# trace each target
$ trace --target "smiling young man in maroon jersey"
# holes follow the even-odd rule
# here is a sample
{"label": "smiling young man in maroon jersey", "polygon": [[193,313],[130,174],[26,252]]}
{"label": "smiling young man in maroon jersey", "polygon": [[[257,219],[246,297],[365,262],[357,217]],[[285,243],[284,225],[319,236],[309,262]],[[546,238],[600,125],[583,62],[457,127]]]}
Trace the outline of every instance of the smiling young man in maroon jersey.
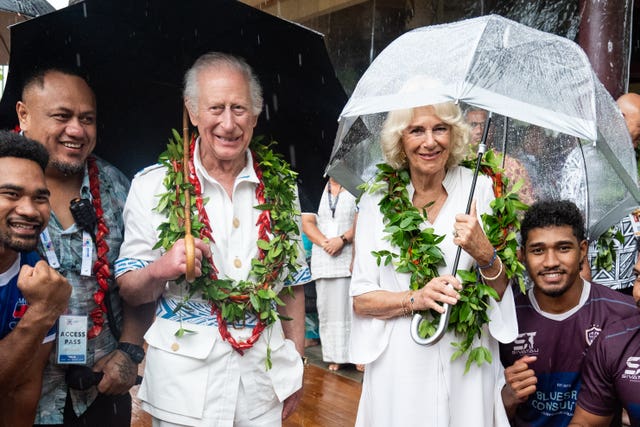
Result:
{"label": "smiling young man in maroon jersey", "polygon": [[519,294],[515,296],[519,335],[513,343],[500,345],[501,360],[505,368],[505,386],[502,393],[505,408],[515,426],[567,426],[575,410],[580,384],[580,371],[586,351],[601,331],[610,323],[633,314],[637,311],[631,298],[600,285],[583,280],[579,274],[587,253],[583,216],[573,202],[565,201],[546,201],[534,204],[527,212],[521,226],[523,259],[534,285],[526,294]]}

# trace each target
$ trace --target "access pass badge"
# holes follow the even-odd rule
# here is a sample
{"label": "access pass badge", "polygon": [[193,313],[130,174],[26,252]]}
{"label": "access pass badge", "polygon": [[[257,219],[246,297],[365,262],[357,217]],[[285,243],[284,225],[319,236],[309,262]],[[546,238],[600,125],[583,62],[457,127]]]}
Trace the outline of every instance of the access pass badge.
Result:
{"label": "access pass badge", "polygon": [[87,340],[88,320],[87,316],[69,315],[63,315],[59,317],[57,344],[57,364],[87,364]]}

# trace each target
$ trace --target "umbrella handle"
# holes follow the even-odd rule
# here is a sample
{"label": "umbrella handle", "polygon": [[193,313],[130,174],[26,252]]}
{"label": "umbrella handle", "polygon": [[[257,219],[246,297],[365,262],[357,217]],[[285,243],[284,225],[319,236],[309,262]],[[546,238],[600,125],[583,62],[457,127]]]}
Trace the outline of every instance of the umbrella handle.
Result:
{"label": "umbrella handle", "polygon": [[[410,333],[413,340],[418,344],[428,346],[436,344],[445,334],[448,324],[450,316],[450,304],[443,304],[444,311],[441,315],[439,321],[438,326],[435,332],[432,336],[425,338],[420,337],[419,331],[419,327],[424,318],[420,313],[415,313],[412,319]],[[471,206],[476,186],[478,174],[481,166],[483,155],[486,151],[486,139],[491,118],[491,113],[489,113],[485,126],[482,140],[478,147],[478,154],[476,166],[474,173],[469,196],[466,211],[467,216],[470,212]],[[458,245],[451,275],[456,275],[461,254],[462,248]]]}
{"label": "umbrella handle", "polygon": [[187,282],[192,283],[195,279],[195,241],[193,235],[190,233],[186,233],[184,239],[185,246],[186,268],[185,275]]}
{"label": "umbrella handle", "polygon": [[[185,249],[186,266],[185,275],[187,282],[192,283],[195,279],[195,241],[191,231],[191,204],[190,191],[185,189],[184,194],[185,198],[184,217],[184,223],[185,235],[184,239]],[[188,113],[185,105],[183,112],[183,175],[185,184],[189,182],[189,161],[190,141],[188,121]]]}

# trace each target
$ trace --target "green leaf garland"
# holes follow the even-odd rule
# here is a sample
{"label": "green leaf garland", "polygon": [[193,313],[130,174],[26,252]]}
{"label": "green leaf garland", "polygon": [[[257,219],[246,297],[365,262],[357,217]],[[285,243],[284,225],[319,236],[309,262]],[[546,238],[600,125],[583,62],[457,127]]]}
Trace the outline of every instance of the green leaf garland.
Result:
{"label": "green leaf garland", "polygon": [[[445,237],[434,233],[434,228],[419,229],[427,217],[424,209],[420,210],[414,207],[408,196],[407,185],[411,182],[408,170],[396,170],[386,164],[378,164],[378,173],[372,183],[365,186],[366,192],[373,193],[383,189],[384,195],[378,204],[384,219],[385,238],[398,249],[398,253],[385,250],[372,252],[378,264],[388,265],[392,263],[397,272],[410,274],[410,289],[417,290],[439,275],[438,268],[444,265],[444,257],[438,245]],[[516,234],[520,227],[519,215],[529,207],[520,201],[517,192],[523,183],[519,181],[506,195],[503,190],[508,187],[509,181],[500,167],[502,156],[489,149],[481,163],[481,172],[493,179],[495,199],[491,203],[492,215],[486,214],[482,216],[485,233],[503,262],[507,279],[517,278],[520,289],[524,293],[524,265],[517,259],[517,244]],[[498,299],[497,292],[481,280],[476,271],[458,270],[457,274],[461,279],[463,286],[458,303],[452,307],[447,331],[454,331],[462,340],[451,344],[456,348],[452,361],[467,353],[466,373],[474,362],[479,366],[493,360],[490,351],[482,346],[472,347],[475,337],[481,338],[483,326],[489,322],[487,311],[490,298]],[[436,331],[440,316],[435,310],[420,312],[427,319],[419,325],[419,335],[423,338],[432,336]],[[477,162],[465,159],[460,165],[474,169]]]}
{"label": "green leaf garland", "polygon": [[[270,147],[275,143],[263,144],[262,137],[256,137],[250,144],[254,157],[256,173],[264,186],[262,195],[259,187],[256,194],[261,204],[253,207],[262,211],[259,220],[258,258],[252,259],[248,280],[235,281],[218,277],[213,259],[204,258],[201,265],[202,275],[189,284],[182,277],[177,280],[187,287],[188,293],[175,310],[179,311],[192,296],[198,295],[210,303],[218,313],[218,321],[222,336],[240,352],[251,347],[258,337],[253,337],[246,342],[236,343],[226,330],[227,323],[243,324],[248,313],[254,313],[259,320],[258,333],[281,318],[275,307],[285,305],[272,286],[278,281],[292,281],[297,269],[299,228],[296,220],[300,214],[295,203],[297,195],[296,173],[292,171],[280,155],[273,152]],[[160,155],[159,161],[167,170],[164,180],[166,192],[161,194],[155,210],[165,216],[168,220],[159,226],[159,239],[154,248],[170,249],[177,240],[185,236],[184,223],[184,192],[186,188],[197,197],[191,197],[192,225],[192,234],[209,243],[213,238],[204,207],[207,201],[200,196],[199,181],[184,182],[182,161],[183,153],[182,137],[173,129],[173,138],[169,141],[166,151]],[[269,347],[265,363],[268,370],[271,365]],[[189,330],[177,331],[180,337]]]}

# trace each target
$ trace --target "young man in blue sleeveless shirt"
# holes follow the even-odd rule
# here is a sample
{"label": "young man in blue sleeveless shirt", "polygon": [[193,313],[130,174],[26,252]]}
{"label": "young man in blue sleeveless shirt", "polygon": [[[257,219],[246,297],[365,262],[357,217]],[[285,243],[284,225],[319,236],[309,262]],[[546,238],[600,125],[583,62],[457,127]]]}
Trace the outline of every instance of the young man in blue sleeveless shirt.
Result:
{"label": "young man in blue sleeveless shirt", "polygon": [[47,150],[38,143],[15,133],[0,132],[0,236],[0,425],[16,426],[32,424],[41,389],[42,374],[55,338],[55,321],[66,310],[71,288],[67,281],[58,273],[44,262],[35,251],[40,232],[46,227],[50,215],[49,195],[44,176],[44,170],[48,161]]}

